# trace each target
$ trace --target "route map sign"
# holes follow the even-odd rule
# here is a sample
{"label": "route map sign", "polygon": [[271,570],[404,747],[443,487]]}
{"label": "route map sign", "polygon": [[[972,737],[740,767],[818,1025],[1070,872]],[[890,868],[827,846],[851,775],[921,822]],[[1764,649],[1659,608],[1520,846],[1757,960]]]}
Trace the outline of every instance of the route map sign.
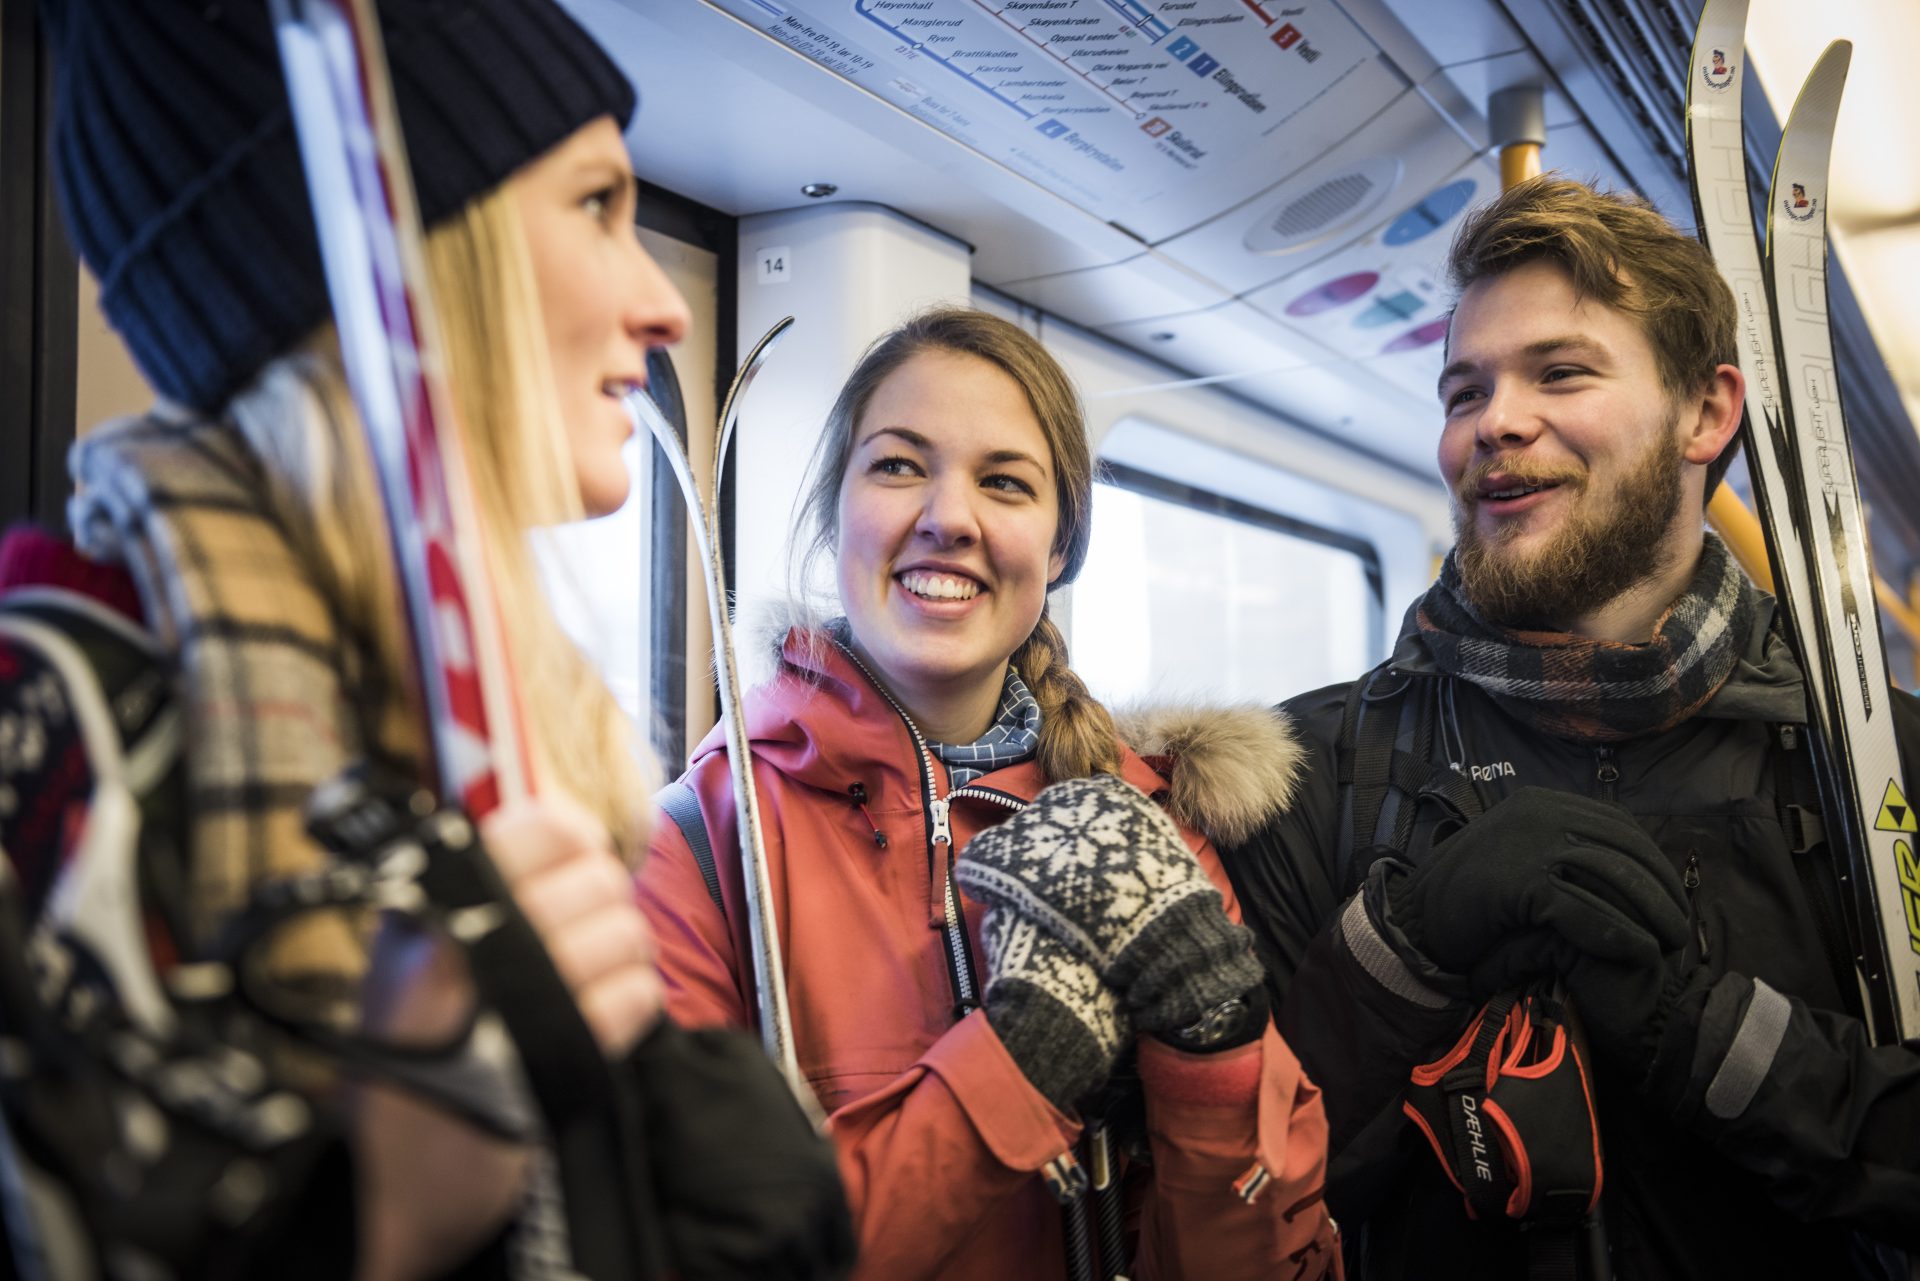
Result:
{"label": "route map sign", "polygon": [[1155,242],[1183,230],[1274,184],[1364,122],[1407,87],[1403,78],[1332,0],[1282,5],[1275,0],[707,0],[820,64],[1089,211]]}

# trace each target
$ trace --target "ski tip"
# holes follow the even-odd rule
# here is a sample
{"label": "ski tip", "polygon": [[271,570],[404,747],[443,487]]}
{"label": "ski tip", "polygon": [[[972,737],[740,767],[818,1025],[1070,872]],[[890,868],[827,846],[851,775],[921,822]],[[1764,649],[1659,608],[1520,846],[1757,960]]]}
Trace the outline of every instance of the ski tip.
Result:
{"label": "ski tip", "polygon": [[1783,153],[1796,144],[1813,149],[1811,154],[1819,156],[1824,171],[1851,59],[1852,41],[1838,38],[1828,44],[1805,79],[1790,111],[1781,142]]}
{"label": "ski tip", "polygon": [[[1841,38],[1832,41],[1827,45],[1810,76],[1825,74],[1844,76],[1849,68],[1853,47],[1852,40]],[[1827,70],[1832,63],[1832,71]]]}
{"label": "ski tip", "polygon": [[1750,0],[1706,0],[1701,7],[1694,29],[1693,50],[1696,63],[1717,48],[1729,62],[1743,55]]}
{"label": "ski tip", "polygon": [[1745,60],[1745,35],[1750,0],[1705,0],[1695,26],[1686,85],[1685,99],[1689,120],[1699,111],[1725,111],[1729,108],[1714,105],[1731,98],[1731,111],[1738,112],[1740,73]]}
{"label": "ski tip", "polygon": [[1694,49],[1697,54],[1710,42],[1717,42],[1729,58],[1743,50],[1750,0],[1704,0],[1695,26]]}

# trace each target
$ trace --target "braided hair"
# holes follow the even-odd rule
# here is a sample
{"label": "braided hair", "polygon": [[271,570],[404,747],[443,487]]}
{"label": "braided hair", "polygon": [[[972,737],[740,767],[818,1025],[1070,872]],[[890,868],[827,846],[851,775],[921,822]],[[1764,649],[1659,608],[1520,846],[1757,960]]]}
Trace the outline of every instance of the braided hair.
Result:
{"label": "braided hair", "polygon": [[[1017,325],[977,309],[943,306],[921,312],[876,341],[857,364],[829,412],[802,500],[802,521],[814,531],[811,540],[795,547],[794,592],[803,597],[813,564],[836,547],[838,493],[854,450],[857,424],[879,386],[912,357],[928,351],[945,351],[985,359],[1009,375],[1024,391],[1050,449],[1057,490],[1059,517],[1052,550],[1062,557],[1062,572],[1048,584],[1049,590],[1073,581],[1084,564],[1091,532],[1093,464],[1081,402],[1065,372],[1043,345]],[[1070,668],[1065,640],[1044,607],[1035,627],[1010,659],[1042,712],[1037,759],[1050,782],[1120,770],[1120,759],[1113,717]]]}

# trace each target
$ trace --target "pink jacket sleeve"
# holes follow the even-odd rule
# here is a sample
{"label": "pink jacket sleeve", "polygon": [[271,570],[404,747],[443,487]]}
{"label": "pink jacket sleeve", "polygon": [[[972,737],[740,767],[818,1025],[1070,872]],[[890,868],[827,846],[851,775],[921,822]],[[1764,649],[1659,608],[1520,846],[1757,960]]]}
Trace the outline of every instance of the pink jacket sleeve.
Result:
{"label": "pink jacket sleeve", "polygon": [[[1057,1111],[1024,1077],[981,1012],[975,1011],[946,1032],[913,1065],[886,1086],[833,1112],[828,1119],[860,1244],[858,1278],[933,1278],[990,1214],[1078,1141],[1081,1125]],[[728,923],[714,903],[684,838],[671,820],[659,816],[648,858],[636,880],[639,900],[656,933],[670,1016],[686,1026],[753,1027],[751,966]],[[1051,1238],[1058,1234],[1056,1212],[1033,1228]]]}
{"label": "pink jacket sleeve", "polygon": [[1139,1052],[1154,1173],[1136,1209],[1139,1232],[1135,1264],[1137,1277],[1250,1276],[1284,1281],[1342,1275],[1336,1231],[1324,1205],[1326,1126],[1318,1091],[1308,1080],[1293,1054],[1270,1023],[1261,1041],[1214,1055],[1192,1055],[1144,1037]]}
{"label": "pink jacket sleeve", "polygon": [[[1138,1277],[1255,1276],[1279,1281],[1344,1275],[1336,1230],[1324,1204],[1327,1125],[1319,1092],[1270,1021],[1261,1041],[1212,1055],[1187,1054],[1152,1038],[1140,1038],[1140,1067],[1154,1168],[1134,1210],[1138,1228],[1135,1267]],[[1213,847],[1195,838],[1197,859],[1221,892],[1228,915],[1238,922],[1242,913]]]}

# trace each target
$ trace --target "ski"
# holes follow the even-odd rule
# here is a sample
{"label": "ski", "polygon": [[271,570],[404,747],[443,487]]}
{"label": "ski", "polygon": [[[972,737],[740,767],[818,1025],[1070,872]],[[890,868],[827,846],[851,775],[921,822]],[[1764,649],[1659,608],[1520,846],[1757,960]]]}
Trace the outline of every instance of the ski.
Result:
{"label": "ski", "polygon": [[[1865,820],[1891,801],[1910,823],[1885,714],[1888,702],[1876,615],[1861,614],[1859,585],[1850,586],[1851,603],[1832,608],[1847,566],[1858,568],[1870,594],[1872,572],[1858,549],[1858,499],[1850,452],[1840,436],[1840,453],[1802,450],[1790,405],[1798,362],[1783,365],[1775,288],[1753,221],[1741,104],[1745,78],[1744,34],[1749,0],[1707,0],[1697,26],[1686,89],[1689,177],[1699,231],[1735,297],[1740,328],[1739,359],[1748,387],[1742,436],[1775,581],[1783,628],[1806,673],[1812,753],[1864,1011],[1876,1038],[1883,1041],[1920,1029],[1907,950],[1885,940],[1912,939],[1919,915],[1909,839],[1901,856]],[[1830,342],[1825,333],[1824,214],[1813,231],[1820,351],[1825,354],[1826,387],[1833,386]],[[1853,513],[1854,542],[1825,527],[1832,491],[1843,484]],[[1817,141],[1823,188],[1832,119],[1823,130],[1809,122],[1789,132]],[[1884,746],[1867,748],[1868,760],[1895,764],[1877,783],[1867,778],[1874,766],[1859,760],[1863,734],[1883,736]],[[1858,688],[1863,668],[1878,674],[1851,700],[1833,682],[1843,668]],[[1848,652],[1867,630],[1852,664],[1836,661],[1833,635],[1846,635]],[[1867,706],[1879,709],[1881,723],[1867,729],[1858,718]],[[1833,75],[1844,81],[1844,56]]]}
{"label": "ski", "polygon": [[[1829,850],[1845,852],[1833,861],[1839,876],[1849,879],[1865,852],[1849,820],[1856,808],[1845,771],[1837,761],[1824,665],[1819,656],[1822,619],[1803,543],[1795,531],[1808,528],[1776,365],[1774,325],[1759,237],[1755,233],[1742,108],[1745,80],[1744,33],[1750,0],[1706,0],[1698,22],[1686,83],[1688,174],[1699,233],[1735,298],[1738,328],[1738,359],[1747,385],[1741,436],[1774,581],[1780,625],[1804,673],[1808,705],[1809,751],[1828,830]],[[1842,912],[1862,1008],[1869,1008],[1863,924],[1855,896],[1842,890]]]}
{"label": "ski", "polygon": [[734,378],[721,407],[709,496],[703,499],[686,449],[659,409],[643,391],[629,396],[628,405],[646,426],[672,470],[684,498],[705,575],[722,722],[726,731],[738,829],[761,1034],[765,1047],[809,1115],[819,1122],[818,1104],[798,1065],[766,857],[734,643],[719,524],[719,494],[743,396],[772,350],[794,322],[790,316],[778,323],[753,347]]}
{"label": "ski", "polygon": [[390,551],[401,585],[437,792],[476,818],[533,790],[532,768],[478,529],[468,472],[444,387],[435,309],[427,284],[422,233],[372,0],[274,0],[272,11],[346,370],[364,425],[387,516]]}
{"label": "ski", "polygon": [[1920,873],[1914,850],[1920,834],[1900,765],[1866,530],[1828,327],[1826,213],[1830,155],[1839,105],[1851,57],[1851,43],[1837,40],[1826,49],[1805,82],[1786,123],[1773,171],[1766,213],[1765,258],[1787,432],[1795,450],[1805,539],[1820,609],[1819,656],[1831,714],[1833,760],[1843,768],[1853,840],[1849,884],[1861,925],[1860,938],[1871,1025],[1882,1044],[1920,1035]]}
{"label": "ski", "polygon": [[[1742,98],[1745,80],[1744,35],[1750,0],[1706,0],[1696,30],[1686,91],[1688,174],[1699,234],[1734,295],[1739,321],[1739,364],[1747,386],[1741,437],[1787,636],[1797,655],[1811,655],[1818,622],[1804,550],[1791,532],[1805,523],[1795,507],[1794,463],[1775,371],[1773,321],[1755,229],[1746,158]],[[1816,664],[1805,662],[1810,704],[1817,709],[1826,706],[1825,688]]]}
{"label": "ski", "polygon": [[[408,624],[435,793],[476,819],[535,790],[534,773],[467,467],[444,378],[436,308],[428,286],[424,241],[375,0],[273,0],[270,7],[343,357],[386,509],[389,541]],[[503,984],[497,949],[490,970],[471,971],[505,1027],[519,1063],[508,1079],[529,1088],[551,1133],[552,1175],[530,1178],[524,1208],[540,1262],[561,1258],[568,1273],[603,1281],[651,1278],[664,1272],[660,1242],[639,1230],[649,1218],[594,1214],[606,1197],[640,1206],[653,1198],[643,1152],[629,1140],[640,1124],[637,1087],[593,1050],[570,1057],[567,1038],[552,1037],[552,1013],[533,1016],[534,1006],[574,1000],[555,968],[535,965]],[[473,941],[519,939],[523,960],[543,946],[525,921],[517,931],[487,926]],[[492,907],[517,914],[511,902]]]}

